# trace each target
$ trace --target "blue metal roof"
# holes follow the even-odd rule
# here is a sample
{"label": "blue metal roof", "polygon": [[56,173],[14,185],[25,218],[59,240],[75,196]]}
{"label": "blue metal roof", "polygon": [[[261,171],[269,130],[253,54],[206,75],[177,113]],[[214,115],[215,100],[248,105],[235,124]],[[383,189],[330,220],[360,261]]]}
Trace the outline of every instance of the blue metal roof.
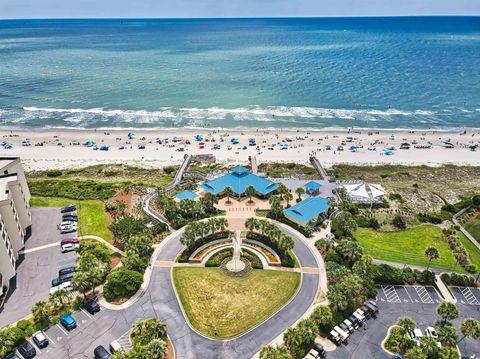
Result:
{"label": "blue metal roof", "polygon": [[176,198],[180,200],[190,199],[194,199],[198,197],[199,196],[192,191],[190,190],[184,190],[186,191],[179,192],[179,193],[175,195],[175,199]]}
{"label": "blue metal roof", "polygon": [[321,186],[322,185],[314,181],[309,181],[311,182],[306,183],[304,186],[309,189],[314,189],[312,190],[319,189]]}
{"label": "blue metal roof", "polygon": [[313,197],[306,199],[289,208],[284,210],[284,214],[294,218],[302,223],[306,223],[316,217],[320,214],[327,211],[329,207],[328,200],[322,197]]}
{"label": "blue metal roof", "polygon": [[278,184],[256,175],[249,173],[248,169],[241,166],[237,166],[228,174],[203,184],[200,186],[205,190],[215,194],[222,193],[226,187],[231,187],[235,194],[243,194],[248,186],[253,186],[258,193],[265,195],[277,189],[278,188]]}

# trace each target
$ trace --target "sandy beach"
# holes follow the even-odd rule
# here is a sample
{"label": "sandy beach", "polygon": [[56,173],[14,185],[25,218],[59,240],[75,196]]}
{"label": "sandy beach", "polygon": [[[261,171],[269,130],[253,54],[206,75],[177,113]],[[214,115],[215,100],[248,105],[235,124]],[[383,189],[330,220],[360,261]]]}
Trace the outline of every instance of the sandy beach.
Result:
{"label": "sandy beach", "polygon": [[[235,164],[248,162],[249,156],[256,156],[258,162],[288,162],[307,163],[310,154],[314,153],[325,167],[340,163],[372,165],[379,164],[429,165],[451,164],[464,165],[480,165],[480,149],[472,151],[470,146],[479,144],[480,133],[471,131],[462,132],[416,131],[394,132],[375,130],[298,131],[230,130],[191,130],[187,129],[156,131],[135,131],[132,139],[128,139],[129,130],[55,130],[28,130],[0,131],[2,137],[3,145],[0,150],[2,156],[20,156],[27,170],[37,170],[77,168],[98,164],[121,163],[150,168],[181,163],[185,154],[214,154],[218,162]],[[410,149],[400,149],[401,143],[410,143]],[[385,148],[394,148],[391,155],[385,154]],[[96,144],[88,147],[84,144],[88,141],[92,141]],[[452,144],[455,148],[446,148],[445,141]],[[255,139],[256,145],[249,145],[249,139]],[[101,150],[101,146],[108,146],[108,151]],[[238,139],[238,144],[231,143],[234,138]],[[351,146],[357,146],[356,152],[351,150]],[[202,140],[195,139],[195,135],[200,135]],[[220,149],[213,149],[213,145],[219,145]],[[343,151],[339,150],[337,146],[343,146]],[[174,136],[178,141],[174,143]]]}

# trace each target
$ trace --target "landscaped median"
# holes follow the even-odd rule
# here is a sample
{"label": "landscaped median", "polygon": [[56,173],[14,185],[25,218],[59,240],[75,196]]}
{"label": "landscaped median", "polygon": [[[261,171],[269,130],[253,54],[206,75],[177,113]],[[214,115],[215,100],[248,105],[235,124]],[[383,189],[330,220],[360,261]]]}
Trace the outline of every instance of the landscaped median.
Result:
{"label": "landscaped median", "polygon": [[172,274],[174,285],[184,311],[191,325],[198,331],[207,336],[220,339],[232,338],[245,332],[266,319],[283,307],[296,294],[301,282],[301,273],[289,271],[258,270],[253,269],[245,277],[233,277],[225,274],[216,268],[186,267],[175,267]]}

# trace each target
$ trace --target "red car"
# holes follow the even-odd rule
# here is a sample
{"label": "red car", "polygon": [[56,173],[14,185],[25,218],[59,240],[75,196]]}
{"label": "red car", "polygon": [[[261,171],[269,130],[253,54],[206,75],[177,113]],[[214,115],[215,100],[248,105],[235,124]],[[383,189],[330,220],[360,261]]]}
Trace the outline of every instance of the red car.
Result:
{"label": "red car", "polygon": [[64,245],[67,244],[77,244],[79,243],[79,239],[77,238],[67,238],[62,240],[61,241],[60,243],[62,247]]}

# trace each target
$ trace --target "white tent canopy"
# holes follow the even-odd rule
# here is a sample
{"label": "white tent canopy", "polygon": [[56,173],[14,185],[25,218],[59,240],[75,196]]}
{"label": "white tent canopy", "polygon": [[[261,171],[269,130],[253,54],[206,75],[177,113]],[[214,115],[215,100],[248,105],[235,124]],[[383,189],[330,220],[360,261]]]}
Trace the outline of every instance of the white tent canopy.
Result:
{"label": "white tent canopy", "polygon": [[379,184],[372,184],[361,182],[353,184],[344,184],[343,186],[349,199],[355,202],[374,202],[383,200],[383,198],[387,193],[383,187]]}

